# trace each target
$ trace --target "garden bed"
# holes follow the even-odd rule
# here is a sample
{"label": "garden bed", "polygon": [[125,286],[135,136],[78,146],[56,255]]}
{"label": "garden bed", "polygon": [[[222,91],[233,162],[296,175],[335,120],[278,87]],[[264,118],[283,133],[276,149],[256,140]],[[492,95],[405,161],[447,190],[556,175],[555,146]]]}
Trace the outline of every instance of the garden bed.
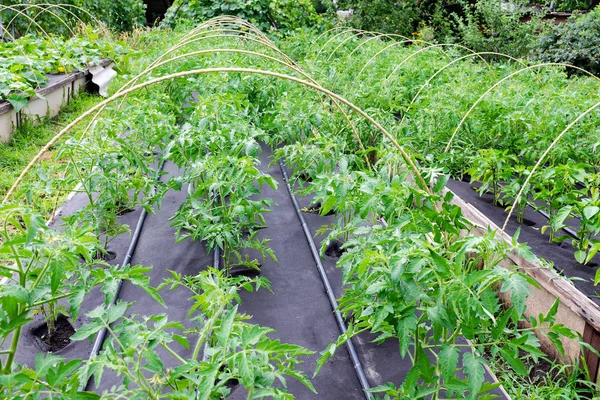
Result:
{"label": "garden bed", "polygon": [[80,90],[89,90],[88,82],[94,82],[97,91],[104,92],[107,84],[116,74],[112,69],[112,61],[108,59],[103,59],[99,66],[88,67],[83,71],[78,71],[67,74],[53,75],[47,75],[48,79],[47,85],[35,91],[41,97],[30,98],[28,105],[16,112],[13,106],[7,101],[0,101],[0,142],[9,142],[14,130],[20,127],[25,119],[29,119],[35,123],[44,118],[52,118],[59,113],[61,106],[68,103]]}
{"label": "garden bed", "polygon": [[[544,266],[539,262],[529,262],[514,254],[504,264],[510,268],[516,266],[529,275],[539,284],[539,288],[532,287],[533,294],[527,303],[527,315],[534,316],[547,312],[557,297],[561,302],[556,320],[576,332],[589,344],[598,351],[600,324],[600,301],[597,296],[597,288],[593,283],[597,268],[597,263],[600,258],[597,254],[592,261],[592,265],[582,265],[576,262],[573,256],[574,251],[567,241],[560,244],[548,242],[548,236],[540,232],[541,227],[548,223],[547,219],[529,207],[525,213],[524,224],[518,224],[513,216],[507,225],[504,237],[507,242],[520,227],[519,242],[528,244],[537,256],[553,263],[553,266]],[[493,205],[491,195],[480,196],[469,183],[458,181],[449,181],[447,188],[455,194],[454,202],[462,207],[465,215],[474,223],[485,228],[498,229],[504,222],[508,214],[503,207]],[[565,349],[565,357],[571,362],[580,358],[582,351],[579,340],[563,338],[562,342]],[[597,380],[598,368],[598,358],[593,352],[585,350],[584,355],[592,377]],[[557,358],[561,358],[553,344],[540,335],[540,339],[545,352]]]}
{"label": "garden bed", "polygon": [[[252,316],[251,322],[276,329],[275,337],[283,342],[298,344],[315,351],[314,355],[305,357],[300,369],[311,377],[317,366],[318,353],[336,340],[340,334],[307,241],[286,187],[282,172],[276,162],[269,167],[271,151],[263,145],[262,168],[280,183],[276,190],[264,186],[260,194],[276,201],[271,213],[265,215],[267,227],[259,231],[258,238],[271,239],[270,246],[275,252],[278,262],[268,259],[262,263],[261,274],[271,282],[272,292],[262,289],[255,292],[243,292],[239,311]],[[187,240],[175,244],[175,230],[169,220],[186,196],[186,187],[179,191],[172,191],[164,197],[160,211],[155,215],[149,215],[130,264],[153,265],[149,275],[152,286],[171,276],[169,271],[192,276],[213,263],[213,252],[206,252],[204,244]],[[326,363],[312,382],[319,394],[313,394],[302,384],[294,380],[288,381],[288,391],[300,399],[361,399],[365,398],[351,359],[345,349],[340,349]],[[397,340],[389,339],[381,344],[373,343],[375,335],[362,334],[353,339],[361,364],[372,387],[391,382],[400,386],[412,366],[410,359],[401,359]],[[167,306],[164,310],[145,291],[125,281],[119,296],[120,301],[135,302],[128,310],[128,315],[166,312],[170,321],[187,321],[190,304],[187,293],[181,288],[171,291],[163,290],[161,294]],[[17,357],[18,362],[33,366],[37,355],[42,352],[33,333],[42,324],[39,318],[26,326]],[[322,262],[337,298],[343,293],[341,270],[336,267],[337,257],[325,256]],[[67,359],[86,359],[90,357],[92,342],[76,340],[57,353]],[[103,303],[103,295],[98,289],[84,299],[80,315],[72,324],[76,330],[91,320],[83,315]],[[118,264],[123,260],[131,241],[130,235],[124,234],[110,242],[108,250],[116,256],[110,263]],[[325,224],[333,223],[337,217],[303,213],[312,236]],[[84,194],[77,194],[62,207],[59,217],[68,216],[87,204]],[[103,377],[98,392],[122,383],[122,378],[108,372]],[[140,214],[139,209],[121,216],[121,222],[129,225],[134,229]],[[248,395],[242,387],[235,387],[228,399],[243,399]],[[175,166],[167,162],[165,179],[180,174]],[[175,349],[183,357],[189,356],[190,350],[177,345]],[[310,198],[298,198],[301,207],[308,207],[311,202]],[[500,387],[491,392],[505,399],[509,398]],[[169,354],[160,352],[161,359],[168,365]],[[320,246],[324,236],[316,236],[316,245]],[[496,381],[487,371],[485,376],[488,382]],[[60,224],[60,217],[54,224]]]}

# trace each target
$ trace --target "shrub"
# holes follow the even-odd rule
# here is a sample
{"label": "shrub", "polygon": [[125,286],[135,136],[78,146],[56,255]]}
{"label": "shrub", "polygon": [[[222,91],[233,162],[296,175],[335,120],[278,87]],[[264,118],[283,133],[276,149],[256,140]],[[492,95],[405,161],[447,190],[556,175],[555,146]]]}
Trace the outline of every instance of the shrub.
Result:
{"label": "shrub", "polygon": [[568,20],[566,24],[554,26],[551,30],[539,36],[537,49],[535,54],[540,60],[548,62],[562,62],[571,64],[587,70],[597,75],[600,73],[600,23],[600,6],[586,14],[576,14]]}
{"label": "shrub", "polygon": [[353,15],[350,22],[354,26],[365,30],[399,34],[409,36],[418,31],[425,25],[433,27],[438,37],[446,36],[451,33],[451,27],[449,23],[451,13],[457,13],[462,14],[462,4],[457,0],[433,0],[411,1],[377,0],[346,0],[339,1],[334,5],[332,1],[327,2],[331,9],[353,9]]}
{"label": "shrub", "polygon": [[[546,24],[541,20],[543,11],[531,11],[524,2],[515,1],[510,3],[506,3],[500,0],[480,0],[475,4],[470,6],[465,3],[465,16],[454,15],[458,24],[457,32],[464,45],[476,51],[487,51],[504,53],[517,57],[524,57],[529,54],[536,41],[536,33],[544,28]],[[532,19],[523,23],[520,19],[529,13]]]}

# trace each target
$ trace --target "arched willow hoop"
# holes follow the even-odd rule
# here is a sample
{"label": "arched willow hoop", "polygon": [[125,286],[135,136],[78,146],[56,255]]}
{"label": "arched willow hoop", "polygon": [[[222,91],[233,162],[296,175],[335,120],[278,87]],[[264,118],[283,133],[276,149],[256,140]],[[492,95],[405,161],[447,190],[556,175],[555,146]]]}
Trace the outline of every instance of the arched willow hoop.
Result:
{"label": "arched willow hoop", "polygon": [[127,94],[148,86],[161,82],[181,77],[213,73],[243,73],[263,75],[292,81],[313,89],[339,101],[352,109],[376,127],[393,145],[400,153],[407,164],[409,169],[413,172],[418,186],[427,193],[432,193],[421,175],[412,158],[406,151],[386,129],[363,110],[348,100],[314,83],[292,76],[269,71],[245,68],[209,68],[205,69],[191,70],[163,76],[144,82],[113,95],[88,110],[70,123],[49,141],[28,164],[6,194],[1,204],[6,204],[10,199],[27,174],[46,152],[74,127],[85,118],[100,108]]}
{"label": "arched willow hoop", "polygon": [[362,32],[357,32],[359,33],[354,33],[354,34],[350,36],[345,39],[339,44],[335,48],[329,55],[326,60],[326,61],[330,61],[331,57],[336,53],[336,51],[346,43],[351,40],[363,34]]}
{"label": "arched willow hoop", "polygon": [[[28,8],[35,5],[48,9],[57,8],[66,12],[70,14],[76,18],[83,23],[84,21],[72,11],[68,9],[73,9],[81,12],[87,15],[98,27],[102,27],[105,24],[87,10],[79,6],[72,4],[67,4],[61,3],[57,4],[49,3],[37,3],[33,5],[26,3],[18,4],[12,5],[12,7],[26,7]],[[0,6],[1,8],[6,6]]]}
{"label": "arched willow hoop", "polygon": [[[288,62],[283,64],[302,74],[306,78],[313,83],[319,85],[316,81],[307,74],[302,71],[296,63],[276,46],[270,39],[259,30],[251,24],[236,17],[223,20],[232,20],[244,26],[252,27],[252,30],[258,32],[258,35],[266,40],[261,40],[253,38],[245,38],[263,45],[274,51],[285,58]],[[156,66],[156,63],[163,59],[168,54],[190,43],[208,38],[213,36],[203,36],[199,38],[189,37],[187,40],[179,42],[147,67],[146,70],[128,82],[122,87],[126,87],[138,81],[140,77],[146,74]],[[337,109],[342,113],[345,120],[350,126],[362,152],[368,168],[371,169],[371,164],[366,153],[366,149],[363,144],[356,126],[352,122],[347,114],[335,99],[331,99]],[[95,119],[102,110],[102,108],[90,122],[84,133],[88,131]],[[231,35],[219,35],[216,37],[230,37]],[[212,21],[208,21],[207,26],[212,26]],[[120,104],[122,105],[126,97],[125,95]],[[239,31],[233,31],[237,33]],[[239,35],[233,35],[235,37]]]}
{"label": "arched willow hoop", "polygon": [[[167,60],[159,61],[164,58],[165,54],[156,60],[142,72],[123,85],[117,93],[119,93],[124,89],[134,84],[144,75],[159,67],[183,58],[190,57],[196,55],[221,52],[242,53],[271,60],[287,67],[303,76],[310,81],[318,85],[318,83],[298,67],[283,60],[256,52],[246,50],[232,49],[209,49],[188,53],[171,58]],[[342,114],[347,124],[350,126],[362,152],[365,160],[369,169],[371,169],[371,165],[366,153],[366,150],[360,138],[359,132],[337,100],[332,100],[333,104]],[[78,140],[81,141],[85,135],[90,130],[105,107],[101,107],[92,118]],[[72,164],[69,162],[62,176],[65,176],[68,169]],[[55,208],[58,204],[58,194],[56,195]],[[119,108],[125,100],[126,96],[122,98]],[[326,108],[322,101],[321,101],[325,110]]]}
{"label": "arched willow hoop", "polygon": [[[228,34],[217,34],[215,35],[203,36],[195,38],[192,38],[173,47],[168,50],[162,55],[150,64],[143,72],[139,74],[131,80],[126,84],[127,86],[134,84],[138,81],[140,77],[144,75],[154,66],[165,58],[165,56],[189,44],[205,40],[216,38],[223,38],[227,37],[232,38],[242,38],[242,39],[256,42],[262,44],[287,58],[285,54],[275,47],[271,47],[268,43],[265,43],[259,39],[248,37],[242,37],[238,35]],[[122,105],[125,99],[125,97],[121,102]]]}
{"label": "arched willow hoop", "polygon": [[[26,12],[29,8],[36,8],[46,12],[54,17],[61,23],[70,31],[71,35],[74,35],[75,33],[65,21],[55,13],[35,4],[26,5],[22,10],[17,10],[13,8],[16,14],[12,18],[7,25],[7,29],[11,26],[19,15],[24,16],[31,21],[28,27],[31,26],[31,23],[35,23],[42,31],[46,36],[49,36],[47,32],[41,28],[39,23],[35,22],[35,18],[31,18]],[[36,16],[40,14],[38,13]]]}
{"label": "arched willow hoop", "polygon": [[[0,11],[3,11],[7,9],[12,11],[16,13],[16,14],[7,25],[3,30],[7,33],[13,41],[17,39],[7,31],[9,27],[12,22],[17,15],[21,14],[30,21],[30,25],[32,23],[36,25],[45,36],[50,37],[50,35],[44,30],[42,26],[31,17],[27,14],[19,10],[13,6],[0,5]],[[25,59],[26,59],[38,87],[41,86],[33,67],[33,64],[29,58],[28,58],[23,49],[21,45],[19,48]],[[56,45],[51,40],[51,44],[57,49]],[[65,22],[61,20],[61,22]]]}
{"label": "arched willow hoop", "polygon": [[104,23],[88,11],[82,7],[72,4],[58,3],[60,4],[44,3],[38,3],[39,6],[43,6],[49,8],[58,8],[70,13],[71,14],[76,17],[82,22],[84,22],[73,12],[68,9],[74,9],[83,13],[87,15],[97,26],[99,28],[104,26]]}
{"label": "arched willow hoop", "polygon": [[[406,62],[412,58],[425,51],[436,48],[447,47],[456,47],[461,49],[466,50],[472,54],[478,54],[475,51],[467,47],[457,44],[434,44],[423,48],[413,53],[407,57],[394,68],[390,74],[386,77],[385,82],[389,81],[390,77]],[[490,66],[488,62],[481,56],[478,57],[487,65]],[[447,57],[449,57],[448,54],[443,51],[441,52]]]}
{"label": "arched willow hoop", "polygon": [[[530,172],[520,189],[515,199],[513,204],[517,204],[521,198],[524,190],[528,185],[534,173],[540,166],[547,156],[552,149],[569,130],[583,118],[595,109],[600,106],[600,101],[594,105],[581,114],[566,127],[554,140],[548,147],[540,157],[535,165]],[[502,232],[504,232],[511,217],[513,212],[514,207],[510,207],[510,209],[506,219],[502,227]]]}
{"label": "arched willow hoop", "polygon": [[347,33],[359,31],[359,34],[364,34],[364,32],[354,28],[348,28],[344,30],[335,34],[328,39],[321,47],[317,53],[315,57],[316,58],[318,58],[326,47],[331,42],[338,37]]}
{"label": "arched willow hoop", "polygon": [[[30,8],[34,7],[40,10],[33,16],[34,20],[38,18],[38,16],[44,13],[48,13],[55,16],[58,20],[60,17],[61,21],[63,19],[49,9],[57,8],[69,14],[77,20],[79,24],[85,24],[81,18],[71,11],[65,8],[59,7],[49,7],[51,6],[44,7],[38,4],[33,4],[23,9],[23,12]],[[70,28],[69,24],[65,20],[64,24],[71,33],[72,36],[75,36],[75,32]],[[32,24],[30,22],[27,28],[26,33],[28,33],[30,28]]]}
{"label": "arched willow hoop", "polygon": [[[165,61],[154,62],[142,72],[122,86],[119,92],[124,89],[134,84],[144,75],[161,66],[173,61],[197,54],[216,52],[218,50],[207,50],[203,51],[194,52],[174,57]],[[266,58],[279,63],[299,73],[313,83],[320,86],[315,80],[299,68],[298,66],[290,64],[285,61],[259,53],[250,51],[237,51],[225,49],[221,49],[220,51],[227,52],[233,52],[244,53],[255,56]],[[354,136],[358,143],[364,155],[365,160],[369,169],[371,169],[371,165],[366,154],[366,149],[363,144],[358,131],[355,125],[351,121],[347,114],[335,99],[331,99],[336,108],[342,113],[344,118],[351,128]],[[103,111],[104,107],[102,107],[94,116],[84,131],[80,139],[87,133],[101,112]],[[122,105],[126,97],[125,95],[119,105]]]}
{"label": "arched willow hoop", "polygon": [[[49,10],[52,8],[57,8],[69,14],[78,21],[79,24],[84,25],[85,25],[85,22],[77,15],[73,12],[65,8],[57,6],[53,7],[54,6],[46,6],[48,7],[44,7],[44,9],[39,11],[34,17],[35,20],[41,13],[47,12],[51,13]],[[69,29],[73,36],[75,35],[74,31],[73,30],[69,28]],[[26,32],[28,32],[31,26],[31,21],[29,25]]]}
{"label": "arched willow hoop", "polygon": [[[358,73],[357,78],[360,77],[363,72],[367,67],[369,65],[382,53],[393,47],[401,45],[408,43],[413,43],[422,42],[426,44],[431,44],[428,42],[422,41],[417,39],[413,40],[411,39],[407,39],[409,40],[404,40],[399,42],[395,42],[387,46],[380,50],[367,61]],[[443,51],[442,52],[445,54]]]}
{"label": "arched willow hoop", "polygon": [[[249,30],[254,31],[258,31],[257,36],[264,38],[266,38],[266,36],[251,24],[237,17],[221,16],[204,22],[184,36],[180,40],[154,61],[142,72],[122,86],[120,90],[121,90],[135,84],[141,77],[151,71],[156,64],[160,62],[169,54],[188,44],[213,37],[223,37],[220,35],[216,35],[208,37],[198,35],[209,33],[214,33],[214,30],[204,31],[201,30],[211,27],[214,23],[214,25],[229,23],[236,23],[248,27]],[[101,108],[98,112],[92,119],[84,131],[82,137],[89,131],[94,121],[104,108]],[[265,45],[276,50],[276,46],[267,38]],[[262,44],[261,39],[252,38],[252,40]],[[120,104],[122,105],[126,98],[125,95]],[[238,38],[240,35],[228,35]],[[236,33],[239,31],[232,31]]]}
{"label": "arched willow hoop", "polygon": [[541,63],[535,65],[526,67],[510,74],[500,80],[493,85],[484,93],[480,96],[463,117],[454,131],[445,148],[444,153],[448,151],[454,138],[470,114],[481,101],[492,91],[501,84],[514,76],[526,71],[536,68],[539,68],[551,66],[560,66],[575,69],[584,73],[594,78],[600,83],[600,79],[588,71],[578,67],[571,65],[563,63]]}
{"label": "arched willow hoop", "polygon": [[423,42],[428,44],[432,44],[431,43],[416,39],[412,40],[405,37],[401,35],[394,35],[382,33],[373,32],[369,31],[360,31],[347,38],[342,41],[328,56],[327,61],[329,61],[333,55],[342,46],[348,41],[353,39],[361,35],[371,35],[372,37],[366,39],[353,50],[349,55],[351,55],[363,44],[371,40],[379,38],[384,36],[394,40],[394,36],[398,36],[407,41],[418,42]]}
{"label": "arched willow hoop", "polygon": [[[377,33],[377,34],[371,37],[364,40],[359,44],[350,52],[349,56],[351,56],[360,48],[364,45],[373,40],[378,39],[382,37],[387,37],[393,40],[395,40],[394,35],[387,34],[383,33]],[[402,38],[402,39],[411,40],[413,40],[403,37]],[[426,42],[424,43],[428,43],[430,42]]]}
{"label": "arched willow hoop", "polygon": [[309,47],[307,52],[310,53],[313,45],[317,43],[320,39],[329,33],[336,30],[344,29],[347,31],[355,31],[360,33],[376,35],[374,36],[378,37],[385,36],[391,39],[394,38],[399,38],[408,40],[409,38],[403,35],[397,34],[384,33],[373,31],[367,31],[355,28],[348,27],[342,26],[337,26],[326,30],[316,37],[311,43]]}
{"label": "arched willow hoop", "polygon": [[[470,57],[485,55],[493,55],[505,57],[522,65],[527,66],[524,62],[518,59],[508,55],[502,53],[492,52],[478,52],[480,53],[470,54],[466,55],[453,60],[445,65],[430,76],[427,80],[419,89],[409,104],[410,105],[414,104],[417,99],[421,93],[425,90],[433,79],[440,74],[447,68],[458,62]],[[404,114],[399,124],[401,127],[404,122],[406,118],[406,114]],[[488,64],[489,69],[493,68]],[[537,79],[537,75],[533,74]]]}

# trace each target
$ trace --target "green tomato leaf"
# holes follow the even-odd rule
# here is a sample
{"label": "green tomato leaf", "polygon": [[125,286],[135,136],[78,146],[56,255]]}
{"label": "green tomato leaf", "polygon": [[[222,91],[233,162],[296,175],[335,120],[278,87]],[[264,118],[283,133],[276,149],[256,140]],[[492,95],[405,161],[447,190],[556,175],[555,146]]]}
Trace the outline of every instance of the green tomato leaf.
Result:
{"label": "green tomato leaf", "polygon": [[448,344],[442,346],[438,355],[438,359],[443,377],[446,382],[451,379],[455,372],[458,364],[459,357],[459,353],[458,348]]}
{"label": "green tomato leaf", "polygon": [[466,352],[463,356],[463,364],[468,381],[469,386],[470,390],[470,398],[473,399],[477,398],[477,394],[478,394],[483,384],[484,380],[484,373],[483,360],[480,356],[476,356],[471,352]]}

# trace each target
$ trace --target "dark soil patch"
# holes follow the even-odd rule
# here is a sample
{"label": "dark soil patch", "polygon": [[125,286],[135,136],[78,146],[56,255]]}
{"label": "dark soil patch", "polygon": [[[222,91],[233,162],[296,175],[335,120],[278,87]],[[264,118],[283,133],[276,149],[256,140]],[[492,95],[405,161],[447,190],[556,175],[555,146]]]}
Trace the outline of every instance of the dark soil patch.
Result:
{"label": "dark soil patch", "polygon": [[115,211],[117,216],[121,216],[132,212],[136,210],[135,209],[130,207],[127,203],[120,202],[116,202],[115,207],[116,207],[116,211]]}
{"label": "dark soil patch", "polygon": [[35,345],[45,352],[56,352],[64,348],[71,343],[70,337],[75,333],[75,330],[65,315],[60,315],[55,323],[55,333],[51,336],[48,335],[48,328],[46,322],[32,329]]}
{"label": "dark soil patch", "polygon": [[338,240],[334,239],[329,242],[329,243],[326,247],[324,253],[326,256],[334,258],[338,258],[347,250],[343,248],[342,249],[343,244],[344,243]]}
{"label": "dark soil patch", "polygon": [[302,173],[297,174],[297,177],[303,181],[306,182],[312,182],[312,177],[308,174],[306,172],[302,172]]}
{"label": "dark soil patch", "polygon": [[[322,204],[321,202],[316,202],[308,206],[308,208],[303,208],[302,211],[305,212],[322,215],[321,214],[321,210]],[[335,212],[332,208],[328,213],[324,214],[324,216],[330,216],[335,214]]]}
{"label": "dark soil patch", "polygon": [[260,264],[258,268],[258,269],[248,267],[244,266],[235,266],[230,268],[228,272],[229,272],[229,276],[233,277],[244,276],[252,278],[256,277],[261,274],[260,273]]}
{"label": "dark soil patch", "polygon": [[114,260],[117,256],[117,255],[115,252],[111,251],[106,251],[106,252],[101,254],[100,257],[102,260],[106,261],[110,261]]}

